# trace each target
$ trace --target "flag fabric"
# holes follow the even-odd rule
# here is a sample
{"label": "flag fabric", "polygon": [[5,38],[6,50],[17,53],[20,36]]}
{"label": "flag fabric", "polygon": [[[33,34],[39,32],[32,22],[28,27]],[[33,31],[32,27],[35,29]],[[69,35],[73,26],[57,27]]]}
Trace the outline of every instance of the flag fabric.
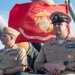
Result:
{"label": "flag fabric", "polygon": [[[22,42],[26,42],[24,41],[29,42],[39,42],[43,43],[53,39],[55,38],[55,36],[53,32],[53,26],[51,21],[50,18],[51,13],[58,11],[60,11],[68,14],[68,5],[66,4],[48,4],[44,2],[30,2],[28,3],[16,4],[11,10],[9,16],[8,25],[13,28],[19,31],[20,31],[21,34],[19,35],[16,41],[17,43]],[[68,29],[70,33],[70,29],[68,24]]]}

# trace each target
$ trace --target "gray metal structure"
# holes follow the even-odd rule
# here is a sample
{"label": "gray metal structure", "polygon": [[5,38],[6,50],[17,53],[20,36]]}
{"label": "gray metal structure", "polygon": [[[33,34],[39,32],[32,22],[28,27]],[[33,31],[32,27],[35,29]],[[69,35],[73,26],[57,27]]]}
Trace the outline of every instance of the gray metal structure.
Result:
{"label": "gray metal structure", "polygon": [[1,39],[3,27],[8,26],[8,25],[4,18],[0,15],[0,37]]}
{"label": "gray metal structure", "polygon": [[75,24],[75,11],[70,1],[71,0],[68,0],[69,7],[69,11],[71,15],[74,22]]}

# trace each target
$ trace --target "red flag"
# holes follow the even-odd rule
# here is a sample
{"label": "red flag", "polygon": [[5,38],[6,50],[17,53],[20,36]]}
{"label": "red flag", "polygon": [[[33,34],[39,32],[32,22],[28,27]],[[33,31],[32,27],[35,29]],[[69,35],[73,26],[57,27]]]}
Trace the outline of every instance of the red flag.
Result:
{"label": "red flag", "polygon": [[[43,43],[53,39],[55,36],[53,33],[53,26],[51,22],[50,17],[51,13],[55,12],[56,11],[60,11],[66,13],[68,13],[68,5],[66,4],[52,4],[54,5],[50,4],[50,5],[44,2],[31,2],[29,3],[17,4],[11,9],[8,22],[9,26],[16,29],[21,32],[21,33],[17,39],[16,43],[17,41],[17,43],[26,41],[29,42],[41,42]],[[68,28],[70,32],[69,26],[68,24]]]}

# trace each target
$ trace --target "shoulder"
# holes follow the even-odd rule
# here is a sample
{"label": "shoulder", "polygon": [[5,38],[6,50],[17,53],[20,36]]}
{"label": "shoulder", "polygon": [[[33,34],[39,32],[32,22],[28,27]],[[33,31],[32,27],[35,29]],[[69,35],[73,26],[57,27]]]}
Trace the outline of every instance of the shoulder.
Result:
{"label": "shoulder", "polygon": [[27,52],[30,46],[29,47],[29,42],[20,42],[22,43],[17,43],[17,44],[19,48],[24,48],[26,51]]}
{"label": "shoulder", "polygon": [[52,49],[52,45],[54,41],[55,40],[50,40],[52,41],[49,41],[45,43],[44,44],[41,49],[42,51],[46,51],[50,49],[51,47]]}
{"label": "shoulder", "polygon": [[2,48],[1,50],[0,48],[0,53],[4,51],[4,48]]}
{"label": "shoulder", "polygon": [[26,53],[26,50],[22,47],[19,46],[15,44],[15,47],[14,45],[13,50],[16,50],[19,54],[21,52],[22,53]]}
{"label": "shoulder", "polygon": [[26,49],[22,47],[18,47],[19,51],[26,52]]}
{"label": "shoulder", "polygon": [[67,40],[73,40],[74,41],[75,40],[75,36],[73,34],[69,34]]}
{"label": "shoulder", "polygon": [[49,41],[43,44],[45,45],[42,46],[50,46],[53,42],[54,44],[54,40],[50,40],[52,41]]}

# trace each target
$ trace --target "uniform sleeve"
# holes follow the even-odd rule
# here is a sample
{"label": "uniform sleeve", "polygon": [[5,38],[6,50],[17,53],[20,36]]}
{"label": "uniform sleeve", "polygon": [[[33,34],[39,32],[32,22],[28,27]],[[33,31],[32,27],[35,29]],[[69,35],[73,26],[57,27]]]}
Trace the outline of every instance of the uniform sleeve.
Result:
{"label": "uniform sleeve", "polygon": [[18,60],[18,65],[27,65],[27,59],[26,50],[23,48],[21,48],[19,53]]}
{"label": "uniform sleeve", "polygon": [[40,52],[35,61],[34,66],[35,72],[37,70],[44,71],[46,70],[42,68],[44,63],[46,63],[46,59],[44,58],[46,58],[44,52],[43,47],[40,51]]}
{"label": "uniform sleeve", "polygon": [[44,63],[46,61],[45,57],[46,59],[43,47],[42,48],[40,51],[40,52],[37,57],[35,61],[36,62],[40,62]]}

